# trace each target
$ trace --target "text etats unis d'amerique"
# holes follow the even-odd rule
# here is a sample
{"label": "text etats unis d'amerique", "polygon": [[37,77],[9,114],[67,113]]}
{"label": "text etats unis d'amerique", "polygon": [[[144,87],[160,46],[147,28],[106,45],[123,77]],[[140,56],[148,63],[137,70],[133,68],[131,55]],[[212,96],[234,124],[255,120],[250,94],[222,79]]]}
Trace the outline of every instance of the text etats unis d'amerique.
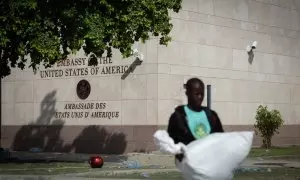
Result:
{"label": "text etats unis d'amerique", "polygon": [[64,119],[68,119],[85,118],[89,118],[94,119],[92,118],[105,119],[116,119],[120,116],[118,111],[106,111],[107,105],[106,103],[94,102],[83,102],[81,103],[66,103],[64,106],[64,111],[56,112],[55,113],[55,118]]}

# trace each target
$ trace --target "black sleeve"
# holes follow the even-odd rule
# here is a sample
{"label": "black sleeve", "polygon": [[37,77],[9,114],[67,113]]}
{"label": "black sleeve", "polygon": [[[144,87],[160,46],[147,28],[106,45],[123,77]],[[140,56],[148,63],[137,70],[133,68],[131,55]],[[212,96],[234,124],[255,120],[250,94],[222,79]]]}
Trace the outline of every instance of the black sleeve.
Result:
{"label": "black sleeve", "polygon": [[224,131],[220,118],[219,118],[217,113],[214,111],[212,111],[212,117],[215,123],[214,128],[214,132],[224,132]]}
{"label": "black sleeve", "polygon": [[178,124],[177,119],[176,115],[177,116],[175,112],[171,115],[171,116],[169,120],[167,131],[169,135],[174,141],[175,143],[179,142],[177,132],[178,134]]}
{"label": "black sleeve", "polygon": [[[180,132],[179,127],[180,125],[178,119],[178,115],[175,111],[171,116],[169,120],[169,124],[168,125],[167,131],[169,135],[174,141],[176,143],[184,141],[182,140],[184,139],[180,138]],[[184,157],[184,155],[182,154],[176,154],[175,157],[177,159],[181,162]]]}
{"label": "black sleeve", "polygon": [[186,138],[183,134],[182,129],[184,125],[182,123],[179,116],[181,116],[176,112],[174,112],[171,116],[169,120],[169,122],[167,131],[169,135],[174,141],[176,143],[181,142],[185,144],[186,144],[187,139]]}

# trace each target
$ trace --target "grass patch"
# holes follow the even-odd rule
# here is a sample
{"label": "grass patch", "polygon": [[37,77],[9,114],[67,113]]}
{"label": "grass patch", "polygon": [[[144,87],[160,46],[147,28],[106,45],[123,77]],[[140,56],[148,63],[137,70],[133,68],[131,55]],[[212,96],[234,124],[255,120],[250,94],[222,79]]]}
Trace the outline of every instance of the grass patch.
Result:
{"label": "grass patch", "polygon": [[23,174],[44,175],[63,174],[72,173],[86,172],[90,170],[89,164],[85,163],[0,163],[0,174]]}
{"label": "grass patch", "polygon": [[263,180],[267,179],[278,180],[296,180],[300,179],[300,169],[292,168],[271,168],[271,172],[249,172],[237,173],[234,179],[239,180],[251,180],[256,179]]}
{"label": "grass patch", "polygon": [[[267,172],[266,170],[261,172],[240,172],[235,174],[234,180],[246,180],[259,179],[263,180],[265,179],[280,180],[284,179],[285,180],[292,180],[299,179],[300,177],[300,169],[282,168],[274,168],[276,169],[271,169],[271,172]],[[180,172],[166,172],[164,173],[149,173],[151,174],[143,173],[136,173],[125,175],[127,174],[120,174],[111,176],[95,175],[89,175],[83,177],[92,178],[99,178],[112,179],[116,178],[121,179],[143,179],[164,180],[183,180],[182,176]]]}
{"label": "grass patch", "polygon": [[103,179],[101,178],[110,179],[116,179],[114,178],[121,179],[145,179],[162,180],[182,180],[182,176],[180,172],[159,172],[157,173],[149,173],[151,174],[143,173],[138,173],[122,174],[110,175],[112,176],[106,175],[89,175],[83,176],[81,177],[90,178],[98,178]]}
{"label": "grass patch", "polygon": [[250,157],[263,157],[280,156],[299,156],[300,154],[300,146],[292,146],[290,147],[274,147],[270,149],[257,148],[253,148],[250,153],[249,156]]}

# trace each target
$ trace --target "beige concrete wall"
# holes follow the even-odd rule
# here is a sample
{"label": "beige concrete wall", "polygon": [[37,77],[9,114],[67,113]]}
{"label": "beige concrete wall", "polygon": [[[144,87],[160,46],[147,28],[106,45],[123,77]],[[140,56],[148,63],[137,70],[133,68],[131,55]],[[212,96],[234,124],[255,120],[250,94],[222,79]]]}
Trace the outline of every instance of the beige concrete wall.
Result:
{"label": "beige concrete wall", "polygon": [[[212,84],[212,108],[218,112],[225,125],[254,125],[255,112],[259,104],[264,104],[281,111],[286,125],[300,124],[300,93],[299,89],[300,79],[300,0],[294,0],[199,0],[184,0],[183,9],[179,14],[172,13],[172,20],[174,27],[172,32],[173,40],[168,47],[158,46],[158,124],[166,125],[170,114],[175,106],[181,103],[185,103],[185,97],[182,85],[187,79],[194,76],[202,78],[206,84]],[[248,61],[248,55],[245,47],[255,40],[258,41],[258,46],[254,53],[254,58],[251,65]]]}
{"label": "beige concrete wall", "polygon": [[[106,111],[120,111],[119,117],[114,119],[67,119],[61,118],[66,125],[166,125],[171,112],[176,105],[186,103],[184,93],[183,84],[189,77],[196,76],[202,78],[206,84],[212,84],[212,108],[217,110],[225,125],[250,125],[254,123],[255,110],[259,104],[265,104],[281,111],[287,125],[300,124],[300,5],[300,0],[184,0],[181,12],[171,14],[174,28],[171,33],[173,40],[167,47],[158,45],[158,41],[154,39],[136,47],[146,56],[144,62],[139,66],[125,80],[121,80],[121,74],[50,78],[40,78],[39,70],[35,75],[29,68],[24,71],[13,70],[11,75],[2,80],[2,125],[48,124],[57,119],[50,113],[51,118],[40,118],[43,112],[43,102],[48,95],[55,91],[54,97],[45,103],[45,108],[52,108],[56,111],[63,111],[65,103],[73,102],[103,102],[107,103]],[[92,89],[90,96],[83,101],[76,96],[76,85],[80,79],[87,79],[91,83]],[[258,47],[254,52],[253,64],[249,64],[245,48],[254,40],[258,40]],[[121,55],[116,52],[110,65],[129,65],[133,62],[133,58],[122,60]],[[83,52],[79,52],[75,57],[84,58]],[[53,101],[56,107],[52,107]]]}

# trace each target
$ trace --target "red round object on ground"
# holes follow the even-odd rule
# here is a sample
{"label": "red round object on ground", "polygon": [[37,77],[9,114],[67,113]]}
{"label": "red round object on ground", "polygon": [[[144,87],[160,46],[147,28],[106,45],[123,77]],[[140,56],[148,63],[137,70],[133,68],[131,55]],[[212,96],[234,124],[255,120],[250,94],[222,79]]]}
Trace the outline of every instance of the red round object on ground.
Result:
{"label": "red round object on ground", "polygon": [[89,162],[91,167],[94,168],[101,168],[103,166],[104,162],[102,157],[98,156],[91,156]]}

